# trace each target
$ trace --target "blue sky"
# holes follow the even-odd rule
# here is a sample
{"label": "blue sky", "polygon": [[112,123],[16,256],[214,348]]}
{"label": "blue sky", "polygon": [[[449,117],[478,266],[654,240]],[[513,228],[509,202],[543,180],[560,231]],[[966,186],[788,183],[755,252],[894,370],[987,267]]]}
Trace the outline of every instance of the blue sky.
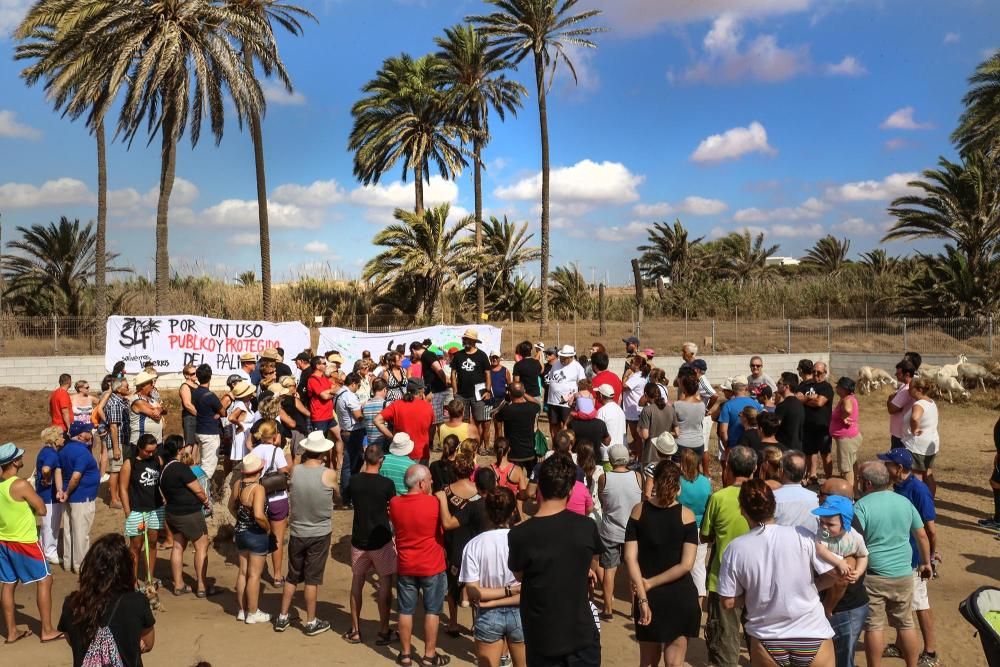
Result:
{"label": "blue sky", "polygon": [[[890,219],[884,208],[917,172],[935,165],[939,155],[954,156],[948,137],[957,122],[968,75],[997,43],[998,8],[988,0],[700,0],[582,0],[579,6],[603,8],[598,50],[574,54],[581,84],[558,75],[548,101],[553,170],[552,265],[576,262],[586,277],[607,275],[613,285],[629,281],[629,259],[654,221],[680,218],[695,236],[715,237],[739,229],[763,230],[783,255],[797,256],[826,232],[850,238],[852,255],[877,247]],[[386,174],[378,188],[361,188],[352,176],[352,156],[346,149],[352,103],[384,58],[405,51],[418,55],[429,52],[442,28],[489,9],[477,0],[303,0],[320,18],[300,39],[282,35],[281,51],[297,88],[292,97],[269,84],[269,108],[264,123],[275,279],[330,270],[356,276],[375,251],[370,238],[391,219],[394,206],[412,207],[412,184],[399,182],[401,171]],[[90,221],[95,215],[96,166],[94,144],[83,126],[63,120],[47,106],[42,90],[23,86],[8,35],[29,2],[0,0],[0,206],[7,240],[15,227],[48,222],[64,215]],[[232,118],[219,148],[208,137],[195,150],[182,141],[171,211],[171,263],[176,269],[232,277],[259,264],[252,146]],[[517,118],[493,122],[484,187],[486,213],[527,222],[537,233],[540,159],[536,101],[532,92]],[[152,269],[158,149],[138,139],[130,150],[120,143],[109,148],[110,244],[126,264],[143,273]],[[452,184],[435,177],[426,192],[428,201],[450,201],[459,214],[473,210],[471,169]],[[516,75],[531,91],[534,75],[527,64]],[[914,244],[887,244],[893,254],[912,252]]]}

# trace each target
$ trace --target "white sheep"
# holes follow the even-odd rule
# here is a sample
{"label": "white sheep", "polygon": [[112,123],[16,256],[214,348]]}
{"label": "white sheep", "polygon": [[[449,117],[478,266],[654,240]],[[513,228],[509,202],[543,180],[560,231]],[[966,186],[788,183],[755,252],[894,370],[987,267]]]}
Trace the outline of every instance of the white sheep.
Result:
{"label": "white sheep", "polygon": [[975,385],[977,383],[984,392],[986,389],[984,380],[991,377],[991,373],[982,365],[974,363],[963,362],[958,365],[958,377],[964,386],[970,380]]}
{"label": "white sheep", "polygon": [[872,391],[874,387],[873,383],[872,368],[868,366],[863,366],[859,368],[857,380],[858,393],[863,395]]}
{"label": "white sheep", "polygon": [[967,363],[967,357],[963,354],[959,354],[957,363],[944,365],[939,368],[936,375],[943,375],[954,378],[958,378],[958,366],[963,363]]}
{"label": "white sheep", "polygon": [[894,389],[898,389],[898,383],[893,376],[886,371],[880,368],[870,368],[872,379],[876,386],[876,388],[884,386],[890,386]]}
{"label": "white sheep", "polygon": [[924,363],[920,366],[916,376],[925,377],[933,380],[936,376],[941,367],[932,364]]}
{"label": "white sheep", "polygon": [[942,395],[947,392],[949,403],[953,403],[953,393],[957,391],[962,398],[968,399],[970,395],[968,391],[963,387],[955,377],[945,375],[939,372],[936,377],[936,384]]}

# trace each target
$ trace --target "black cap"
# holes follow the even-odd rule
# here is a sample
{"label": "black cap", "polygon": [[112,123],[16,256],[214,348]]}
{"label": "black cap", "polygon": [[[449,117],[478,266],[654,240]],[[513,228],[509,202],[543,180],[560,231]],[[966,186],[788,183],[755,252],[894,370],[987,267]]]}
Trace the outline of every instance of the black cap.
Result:
{"label": "black cap", "polygon": [[622,342],[638,346],[640,343],[640,339],[635,336],[631,336],[622,339]]}
{"label": "black cap", "polygon": [[702,359],[696,359],[689,363],[691,367],[699,370],[703,372],[707,372],[707,363]]}
{"label": "black cap", "polygon": [[311,361],[311,357],[307,353],[303,351],[298,354],[294,359],[294,361],[298,361],[309,362]]}

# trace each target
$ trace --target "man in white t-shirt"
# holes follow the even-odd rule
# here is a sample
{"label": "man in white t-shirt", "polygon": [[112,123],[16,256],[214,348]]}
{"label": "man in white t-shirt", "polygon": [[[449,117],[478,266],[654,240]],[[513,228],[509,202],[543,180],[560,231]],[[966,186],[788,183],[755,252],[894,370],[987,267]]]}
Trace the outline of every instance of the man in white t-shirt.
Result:
{"label": "man in white t-shirt", "polygon": [[570,345],[565,345],[558,351],[558,359],[549,372],[546,378],[548,385],[548,405],[550,428],[553,437],[568,424],[570,413],[572,406],[567,399],[578,392],[578,382],[586,378],[586,373],[575,357],[575,348]]}
{"label": "man in white t-shirt", "polygon": [[904,416],[910,409],[914,401],[909,391],[910,383],[917,371],[911,362],[905,359],[896,365],[895,373],[898,384],[898,389],[894,394],[887,398],[886,404],[890,419],[891,448],[900,448],[904,447],[902,439],[907,430],[904,421]]}
{"label": "man in white t-shirt", "polygon": [[611,440],[607,446],[602,446],[602,460],[607,460],[607,451],[616,444],[625,445],[626,441],[626,418],[623,410],[614,400],[614,389],[611,385],[603,384],[595,388],[595,393],[599,407],[597,414],[597,418],[605,422]]}
{"label": "man in white t-shirt", "polygon": [[782,470],[782,486],[774,491],[776,504],[775,515],[775,522],[780,525],[800,527],[815,535],[817,531],[817,518],[811,512],[819,506],[818,495],[800,484],[806,473],[806,459],[802,451],[790,450],[783,455],[781,464]]}

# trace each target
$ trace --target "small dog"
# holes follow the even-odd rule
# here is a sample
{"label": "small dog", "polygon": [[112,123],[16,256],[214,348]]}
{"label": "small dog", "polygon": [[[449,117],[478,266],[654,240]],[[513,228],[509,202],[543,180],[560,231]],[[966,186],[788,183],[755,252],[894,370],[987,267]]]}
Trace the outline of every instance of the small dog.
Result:
{"label": "small dog", "polygon": [[148,600],[153,611],[161,612],[166,611],[160,599],[159,592],[158,594],[159,585],[155,580],[154,582],[142,583],[143,591]]}

